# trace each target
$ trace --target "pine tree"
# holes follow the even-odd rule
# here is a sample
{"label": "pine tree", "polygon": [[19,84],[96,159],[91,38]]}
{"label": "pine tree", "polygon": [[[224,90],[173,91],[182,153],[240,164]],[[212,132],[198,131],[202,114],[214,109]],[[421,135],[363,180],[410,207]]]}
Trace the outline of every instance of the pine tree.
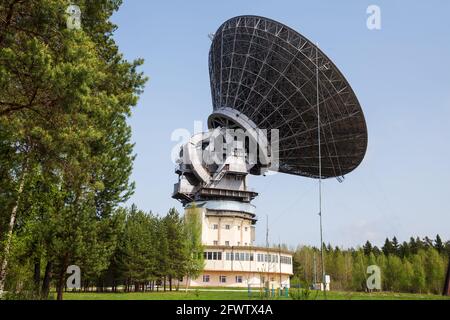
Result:
{"label": "pine tree", "polygon": [[443,253],[445,248],[444,249],[444,245],[440,236],[439,235],[438,233],[436,236],[436,238],[434,242],[434,247],[439,253],[439,254]]}
{"label": "pine tree", "polygon": [[399,253],[400,257],[405,258],[410,256],[411,252],[409,244],[405,241],[400,245],[399,249]]}
{"label": "pine tree", "polygon": [[374,246],[372,250],[372,252],[373,252],[375,256],[377,256],[383,253],[382,252],[377,246]]}
{"label": "pine tree", "polygon": [[423,241],[424,244],[427,249],[432,248],[434,247],[433,242],[428,236],[426,236]]}
{"label": "pine tree", "polygon": [[173,279],[181,279],[185,274],[185,267],[184,263],[188,257],[186,255],[186,248],[187,244],[184,232],[184,228],[183,221],[175,208],[172,208],[164,219],[165,224],[167,232],[169,253],[169,263],[168,272],[170,289],[172,292],[172,285]]}
{"label": "pine tree", "polygon": [[367,241],[363,247],[364,253],[367,256],[371,254],[373,249],[372,244],[371,245],[370,241]]}
{"label": "pine tree", "polygon": [[394,253],[394,249],[392,244],[390,240],[387,237],[384,244],[384,246],[382,248],[383,253],[387,256]]}
{"label": "pine tree", "polygon": [[399,255],[399,243],[396,237],[394,236],[391,243],[392,245],[392,253],[396,255]]}
{"label": "pine tree", "polygon": [[186,252],[189,258],[186,263],[186,274],[187,278],[186,285],[186,290],[187,290],[191,279],[199,276],[203,270],[204,266],[203,247],[201,239],[202,235],[201,226],[201,212],[197,207],[193,206],[193,207],[186,210],[185,221],[185,233],[187,241]]}
{"label": "pine tree", "polygon": [[414,255],[418,253],[419,247],[414,238],[412,237],[411,237],[409,242],[409,246],[411,253],[412,254]]}
{"label": "pine tree", "polygon": [[424,250],[428,248],[426,246],[424,242],[425,241],[421,241],[423,240],[419,238],[421,237],[416,237],[415,242],[416,248],[418,253],[420,250]]}

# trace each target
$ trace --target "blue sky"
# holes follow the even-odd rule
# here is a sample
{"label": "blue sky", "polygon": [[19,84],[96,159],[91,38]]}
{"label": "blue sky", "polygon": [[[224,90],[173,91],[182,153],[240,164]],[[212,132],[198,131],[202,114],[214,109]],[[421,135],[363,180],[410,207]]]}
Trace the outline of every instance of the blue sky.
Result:
{"label": "blue sky", "polygon": [[[226,20],[237,15],[248,14],[266,16],[286,24],[320,45],[321,49],[335,62],[352,86],[364,110],[369,132],[369,147],[364,163],[341,184],[334,180],[324,181],[324,240],[338,246],[356,246],[368,240],[380,245],[387,236],[405,240],[413,235],[434,237],[438,232],[445,240],[450,238],[450,2],[446,0],[420,1],[381,0],[265,1],[149,1],[127,0],[112,19],[119,27],[114,37],[127,60],[139,57],[146,59],[142,69],[150,79],[130,121],[137,156],[132,177],[138,188],[130,201],[142,209],[164,214],[172,206],[182,211],[181,205],[170,197],[176,178],[170,152],[175,144],[170,138],[174,129],[183,128],[193,131],[194,120],[205,121],[212,110],[208,70],[209,33],[213,33]],[[257,243],[264,243],[267,214],[270,224],[270,241],[286,243],[292,246],[303,244],[319,245],[317,181],[299,177],[279,174],[269,177],[250,177],[250,185],[261,194],[254,202],[258,210]],[[371,31],[366,28],[367,7],[373,4],[381,8],[382,30]]]}

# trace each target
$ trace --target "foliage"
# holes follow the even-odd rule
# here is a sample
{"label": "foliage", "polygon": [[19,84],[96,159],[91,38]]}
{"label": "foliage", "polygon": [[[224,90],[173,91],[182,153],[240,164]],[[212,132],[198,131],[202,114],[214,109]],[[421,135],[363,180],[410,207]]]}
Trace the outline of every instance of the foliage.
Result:
{"label": "foliage", "polygon": [[[5,284],[14,287],[15,261],[32,267],[35,293],[47,297],[51,279],[57,279],[58,299],[62,299],[66,268],[70,264],[80,265],[86,272],[88,277],[98,277],[108,266],[116,245],[119,220],[115,209],[130,197],[135,186],[129,179],[134,159],[130,128],[127,119],[143,88],[146,79],[137,69],[143,62],[139,59],[131,62],[124,60],[112,37],[116,26],[108,20],[121,4],[118,0],[76,1],[82,12],[82,28],[77,31],[66,27],[66,9],[71,2],[66,0],[36,0],[26,1],[9,0],[0,2],[0,165],[0,249],[2,262],[0,270],[0,292]],[[17,242],[23,244],[26,249],[16,246]]]}
{"label": "foliage", "polygon": [[[407,242],[399,243],[396,238],[386,240],[381,250],[377,250],[368,240],[361,248],[344,250],[339,248],[332,249],[330,245],[327,246],[325,261],[326,273],[330,275],[332,280],[332,290],[359,291],[366,291],[367,267],[371,265],[378,265],[381,270],[382,290],[387,291],[417,293],[428,293],[441,294],[449,258],[448,251],[450,247],[450,242],[444,243],[438,234],[434,241],[427,237],[423,239],[413,237]],[[297,248],[294,254],[294,278],[296,282],[305,283],[314,281],[314,271],[313,267],[314,255],[320,257],[318,249],[305,246]],[[321,265],[317,261],[316,274],[322,274]]]}

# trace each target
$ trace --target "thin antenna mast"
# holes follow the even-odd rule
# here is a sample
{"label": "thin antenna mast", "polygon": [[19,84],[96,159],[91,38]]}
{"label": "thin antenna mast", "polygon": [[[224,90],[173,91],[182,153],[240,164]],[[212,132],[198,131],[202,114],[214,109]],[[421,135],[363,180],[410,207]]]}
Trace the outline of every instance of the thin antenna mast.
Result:
{"label": "thin antenna mast", "polygon": [[279,246],[278,244],[279,248],[278,258],[279,266],[278,264],[279,270],[279,284],[280,290],[282,285],[282,280],[281,263],[281,241],[279,236]]}
{"label": "thin antenna mast", "polygon": [[318,139],[318,143],[319,165],[319,206],[320,228],[320,240],[321,256],[322,276],[322,280],[324,291],[325,299],[326,297],[326,286],[325,281],[326,276],[324,264],[323,236],[322,219],[322,170],[321,147],[321,130],[320,109],[319,86],[319,70],[318,47],[318,43],[316,49],[316,91],[318,123],[317,122],[318,131],[317,129]]}
{"label": "thin antenna mast", "polygon": [[316,257],[316,253],[314,250],[313,257],[313,282],[314,286],[317,285],[317,270]]}

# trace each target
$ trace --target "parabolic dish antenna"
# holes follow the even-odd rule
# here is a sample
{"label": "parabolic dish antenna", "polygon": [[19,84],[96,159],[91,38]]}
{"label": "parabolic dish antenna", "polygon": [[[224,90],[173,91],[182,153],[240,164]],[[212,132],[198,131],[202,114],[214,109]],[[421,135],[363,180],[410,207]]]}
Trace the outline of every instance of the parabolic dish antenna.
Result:
{"label": "parabolic dish antenna", "polygon": [[[317,102],[317,78],[318,80],[319,102],[321,125],[322,178],[342,177],[355,169],[362,161],[366,152],[368,140],[366,122],[360,105],[356,96],[348,82],[330,59],[310,41],[294,30],[274,20],[256,16],[238,16],[223,23],[214,35],[209,55],[209,68],[214,111],[208,119],[209,128],[224,127],[228,128],[239,127],[246,129],[250,127],[265,129],[279,129],[279,171],[284,173],[315,178],[319,178],[318,125]],[[257,170],[250,173],[258,174]]]}

